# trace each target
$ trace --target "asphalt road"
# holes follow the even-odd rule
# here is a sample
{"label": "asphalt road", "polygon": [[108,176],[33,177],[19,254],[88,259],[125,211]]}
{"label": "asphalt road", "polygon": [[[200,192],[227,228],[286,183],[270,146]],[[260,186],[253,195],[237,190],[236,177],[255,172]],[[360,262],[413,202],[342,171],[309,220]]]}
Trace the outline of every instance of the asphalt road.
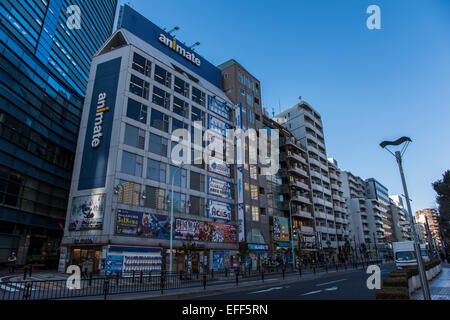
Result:
{"label": "asphalt road", "polygon": [[[196,300],[375,300],[375,290],[369,290],[366,283],[369,276],[364,270],[357,270],[345,274],[337,275],[331,275],[321,279],[307,280],[295,282],[284,285],[269,286],[262,288],[256,289],[217,295],[205,296],[200,297]],[[381,267],[381,282],[392,271],[395,269],[395,265],[387,265]]]}

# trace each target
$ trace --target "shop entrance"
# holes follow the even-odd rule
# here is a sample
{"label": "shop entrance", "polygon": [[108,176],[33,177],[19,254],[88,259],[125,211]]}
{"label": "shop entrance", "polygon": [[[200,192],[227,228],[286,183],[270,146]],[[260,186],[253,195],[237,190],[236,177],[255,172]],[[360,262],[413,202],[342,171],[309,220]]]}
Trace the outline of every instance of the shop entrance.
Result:
{"label": "shop entrance", "polygon": [[101,254],[101,248],[94,248],[90,247],[92,248],[73,248],[71,251],[70,256],[70,260],[69,264],[72,265],[81,265],[82,262],[86,260],[92,259],[93,263],[93,272],[96,273],[99,271],[99,266]]}

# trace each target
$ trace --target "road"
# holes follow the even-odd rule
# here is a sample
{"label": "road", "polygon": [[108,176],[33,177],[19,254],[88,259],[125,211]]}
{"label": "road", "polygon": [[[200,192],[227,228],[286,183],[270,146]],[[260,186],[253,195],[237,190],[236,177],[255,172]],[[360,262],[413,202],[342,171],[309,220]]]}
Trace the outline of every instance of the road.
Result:
{"label": "road", "polygon": [[[199,297],[197,300],[312,300],[375,300],[375,290],[369,290],[366,284],[369,274],[362,270],[357,270],[345,274],[335,275],[331,275],[321,279],[307,280],[295,282],[284,285],[268,286],[264,288],[235,292],[227,294],[223,294]],[[395,269],[394,265],[381,266],[381,279],[383,280],[389,273]]]}

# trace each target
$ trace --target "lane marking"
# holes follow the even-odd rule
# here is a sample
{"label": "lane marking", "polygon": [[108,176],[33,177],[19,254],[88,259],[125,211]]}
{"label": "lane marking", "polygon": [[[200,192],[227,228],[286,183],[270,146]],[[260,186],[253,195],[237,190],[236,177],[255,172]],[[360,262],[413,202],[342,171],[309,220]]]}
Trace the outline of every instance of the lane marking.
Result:
{"label": "lane marking", "polygon": [[312,291],[301,295],[303,296],[315,294],[320,292],[323,290],[318,290],[316,291]]}
{"label": "lane marking", "polygon": [[268,292],[274,290],[279,290],[284,288],[282,287],[274,287],[272,288],[271,288],[263,290],[252,292],[251,292],[247,294],[252,294],[261,293]]}
{"label": "lane marking", "polygon": [[333,291],[338,290],[338,287],[329,287],[331,288],[327,288],[324,290],[329,291]]}
{"label": "lane marking", "polygon": [[319,286],[326,285],[339,282],[345,281],[348,279],[339,279],[341,280],[337,280],[324,283],[320,284],[316,284],[316,286]]}

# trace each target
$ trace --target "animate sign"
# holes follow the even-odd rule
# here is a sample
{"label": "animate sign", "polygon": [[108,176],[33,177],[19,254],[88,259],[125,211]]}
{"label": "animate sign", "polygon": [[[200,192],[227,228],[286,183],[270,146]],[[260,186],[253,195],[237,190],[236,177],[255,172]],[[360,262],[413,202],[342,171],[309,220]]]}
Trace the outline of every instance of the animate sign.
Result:
{"label": "animate sign", "polygon": [[106,97],[107,97],[106,93],[100,93],[98,97],[98,101],[95,116],[95,124],[94,124],[92,140],[91,144],[93,148],[97,148],[100,144],[101,140],[102,135],[103,137],[102,128],[104,120],[104,112],[108,111],[110,107],[106,107]]}
{"label": "animate sign", "polygon": [[201,63],[200,59],[196,57],[194,53],[186,51],[187,50],[183,48],[177,44],[176,38],[173,38],[173,40],[171,40],[164,35],[165,34],[160,34],[159,39],[160,42],[164,44],[168,47],[175,51],[186,59],[191,62],[195,65],[199,67]]}

